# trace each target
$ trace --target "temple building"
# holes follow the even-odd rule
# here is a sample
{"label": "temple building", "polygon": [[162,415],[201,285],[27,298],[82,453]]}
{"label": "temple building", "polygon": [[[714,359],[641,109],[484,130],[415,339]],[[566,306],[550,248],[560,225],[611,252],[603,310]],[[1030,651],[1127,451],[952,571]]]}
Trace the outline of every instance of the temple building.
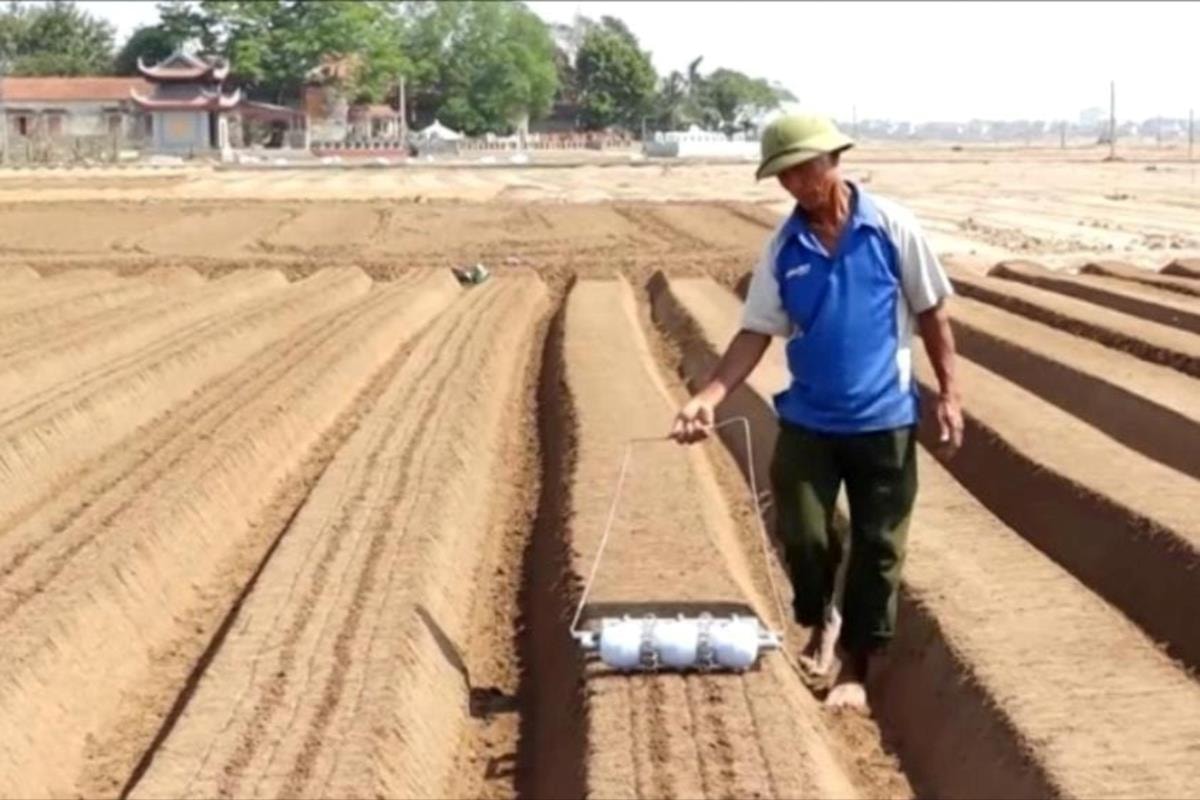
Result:
{"label": "temple building", "polygon": [[158,64],[149,67],[139,58],[138,67],[143,77],[152,87],[148,94],[130,89],[131,100],[149,117],[149,148],[156,152],[189,155],[225,150],[230,147],[229,115],[242,101],[240,89],[226,94],[221,87],[229,71],[228,63],[207,60],[178,50]]}

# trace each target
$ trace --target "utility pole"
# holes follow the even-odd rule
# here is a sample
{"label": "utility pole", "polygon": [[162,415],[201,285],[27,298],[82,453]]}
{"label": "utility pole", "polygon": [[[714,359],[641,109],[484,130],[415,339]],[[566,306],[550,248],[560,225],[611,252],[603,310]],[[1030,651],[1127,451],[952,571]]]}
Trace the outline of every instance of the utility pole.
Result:
{"label": "utility pole", "polygon": [[400,119],[400,137],[402,144],[406,144],[407,140],[407,127],[406,90],[405,77],[401,74],[398,78],[398,108]]}
{"label": "utility pole", "polygon": [[1189,109],[1188,142],[1188,159],[1189,161],[1193,160],[1194,146],[1194,109]]}
{"label": "utility pole", "polygon": [[1116,122],[1115,117],[1115,80],[1110,81],[1110,141],[1110,149],[1109,160],[1115,159]]}
{"label": "utility pole", "polygon": [[1067,124],[1065,120],[1060,123],[1060,149],[1065,150],[1066,148],[1066,134]]}

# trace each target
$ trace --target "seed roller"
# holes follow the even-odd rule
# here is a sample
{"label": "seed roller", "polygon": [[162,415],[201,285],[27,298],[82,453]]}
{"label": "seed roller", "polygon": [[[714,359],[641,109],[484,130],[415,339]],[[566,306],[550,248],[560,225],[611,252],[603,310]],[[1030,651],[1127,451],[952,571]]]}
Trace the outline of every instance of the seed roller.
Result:
{"label": "seed roller", "polygon": [[[782,636],[768,627],[755,614],[723,614],[700,609],[698,613],[658,616],[652,613],[601,617],[596,625],[588,629],[580,628],[580,622],[612,531],[634,447],[640,444],[670,441],[669,437],[632,438],[626,443],[603,535],[571,625],[572,636],[586,653],[599,657],[607,666],[620,671],[689,670],[713,671],[720,670],[744,671],[753,667],[762,652],[782,647]],[[749,467],[750,486],[762,541],[762,551],[780,622],[785,620],[782,603],[771,571],[768,539],[759,503],[749,422],[744,416],[718,422],[714,429],[737,423],[742,424]]]}

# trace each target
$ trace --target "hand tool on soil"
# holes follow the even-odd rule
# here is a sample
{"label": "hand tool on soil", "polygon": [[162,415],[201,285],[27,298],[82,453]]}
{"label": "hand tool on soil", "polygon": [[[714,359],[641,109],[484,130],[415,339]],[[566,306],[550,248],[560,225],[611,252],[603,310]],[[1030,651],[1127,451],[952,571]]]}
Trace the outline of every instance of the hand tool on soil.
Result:
{"label": "hand tool on soil", "polygon": [[[723,670],[744,671],[754,666],[763,651],[782,648],[783,636],[770,628],[756,616],[703,612],[693,615],[678,614],[673,617],[659,617],[652,613],[639,616],[602,617],[593,629],[581,629],[580,622],[611,534],[634,447],[639,444],[670,442],[670,437],[642,437],[627,440],[601,541],[571,625],[572,636],[586,653],[596,654],[607,666],[624,671],[686,670],[693,669],[707,671]],[[769,541],[762,515],[755,473],[750,426],[747,417],[735,417],[716,423],[714,431],[728,425],[740,424],[744,430],[751,492],[755,514],[761,536],[762,553],[780,624],[786,624],[783,606],[771,569]]]}

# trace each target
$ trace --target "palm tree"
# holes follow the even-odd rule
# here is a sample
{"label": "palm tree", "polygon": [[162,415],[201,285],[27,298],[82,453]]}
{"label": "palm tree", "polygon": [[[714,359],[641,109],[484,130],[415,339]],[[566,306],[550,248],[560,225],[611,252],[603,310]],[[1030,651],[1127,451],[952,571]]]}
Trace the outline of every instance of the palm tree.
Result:
{"label": "palm tree", "polygon": [[678,71],[672,71],[669,75],[663,78],[659,90],[657,101],[657,115],[659,124],[669,130],[675,130],[679,127],[687,98],[687,89],[684,76]]}

